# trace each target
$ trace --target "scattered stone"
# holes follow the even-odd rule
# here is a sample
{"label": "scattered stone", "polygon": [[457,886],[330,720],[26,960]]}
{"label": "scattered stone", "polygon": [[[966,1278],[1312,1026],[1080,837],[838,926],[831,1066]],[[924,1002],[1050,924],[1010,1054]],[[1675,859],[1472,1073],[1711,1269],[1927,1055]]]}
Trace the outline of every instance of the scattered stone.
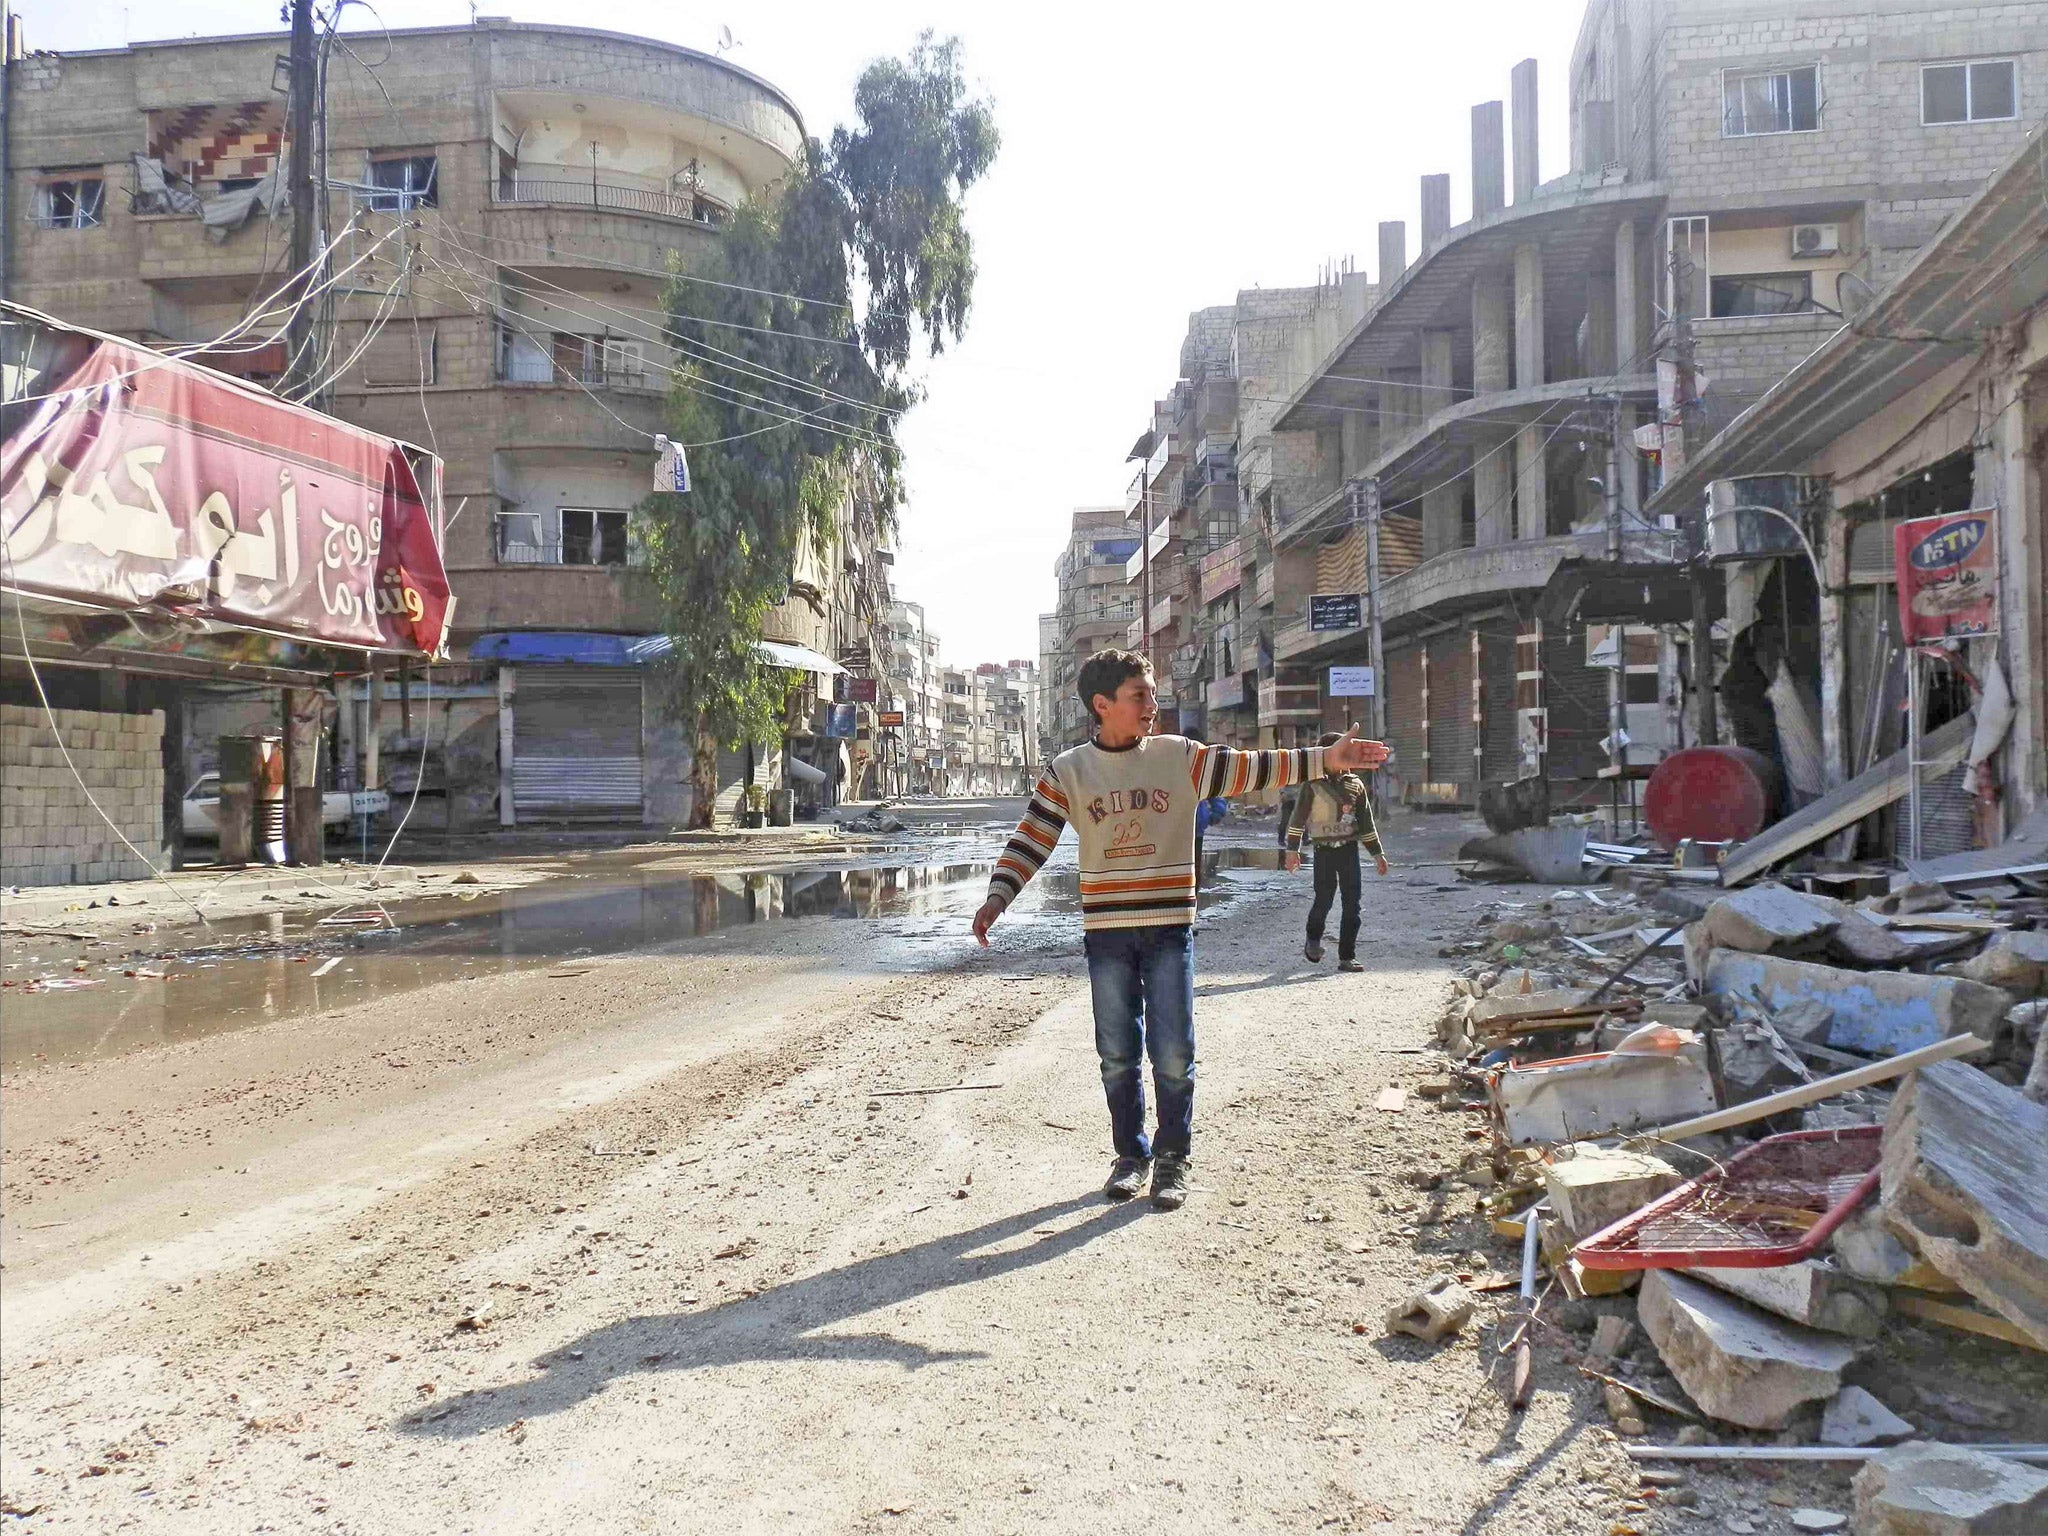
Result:
{"label": "scattered stone", "polygon": [[1648,1154],[1579,1144],[1568,1159],[1550,1162],[1544,1168],[1545,1190],[1560,1227],[1573,1242],[1589,1237],[1677,1186],[1682,1178],[1666,1161]]}
{"label": "scattered stone", "polygon": [[1888,1286],[1899,1282],[1918,1262],[1915,1256],[1887,1227],[1880,1203],[1872,1202],[1863,1206],[1840,1225],[1829,1239],[1829,1253],[1850,1276],[1878,1285]]}
{"label": "scattered stone", "polygon": [[1606,1371],[1623,1356],[1634,1333],[1635,1325],[1629,1318],[1608,1312],[1598,1319],[1587,1355],[1587,1363],[1595,1369]]}
{"label": "scattered stone", "polygon": [[1432,1343],[1460,1331],[1472,1316],[1476,1306],[1475,1296],[1454,1280],[1445,1277],[1388,1310],[1386,1317],[1387,1332],[1408,1334]]}
{"label": "scattered stone", "polygon": [[1817,999],[1807,998],[1796,1001],[1773,1015],[1771,1022],[1782,1040],[1803,1044],[1826,1045],[1835,1017],[1832,1008]]}
{"label": "scattered stone", "polygon": [[1858,1536],[2018,1536],[2048,1523],[2048,1469],[1993,1457],[1964,1446],[1915,1441],[1884,1451],[1868,1461],[1852,1482]]}
{"label": "scattered stone", "polygon": [[1892,1229],[1931,1265],[2048,1349],[2048,1150],[2048,1108],[1961,1062],[1939,1062],[1909,1075],[1893,1101],[1883,1136],[1882,1209]]}
{"label": "scattered stone", "polygon": [[1913,952],[1913,946],[1890,929],[1853,908],[1843,907],[1839,926],[1828,938],[1827,951],[1830,956],[1852,965],[1868,967],[1901,965]]}
{"label": "scattered stone", "polygon": [[1996,934],[1976,956],[1944,968],[1948,973],[2020,993],[2038,992],[2048,976],[2048,932],[2006,931]]}
{"label": "scattered stone", "polygon": [[1754,953],[1796,953],[1814,949],[1834,932],[1841,921],[1816,900],[1777,884],[1760,884],[1717,899],[1708,909],[1702,921],[1706,936],[1716,947]]}
{"label": "scattered stone", "polygon": [[1603,1386],[1604,1404],[1617,1433],[1626,1436],[1641,1436],[1647,1433],[1647,1427],[1633,1399],[1621,1387],[1606,1382]]}
{"label": "scattered stone", "polygon": [[1840,1513],[1812,1508],[1797,1508],[1790,1513],[1789,1520],[1794,1528],[1801,1531],[1824,1532],[1838,1530],[1847,1524],[1848,1517]]}
{"label": "scattered stone", "polygon": [[1783,1041],[1770,1024],[1754,1018],[1738,1019],[1718,1035],[1725,1104],[1729,1106],[1746,1103],[1812,1080],[1803,1062]]}
{"label": "scattered stone", "polygon": [[1841,1447],[1857,1447],[1892,1443],[1910,1438],[1916,1431],[1911,1423],[1894,1413],[1872,1394],[1862,1388],[1846,1385],[1824,1412],[1819,1435],[1822,1444]]}
{"label": "scattered stone", "polygon": [[1889,1309],[1885,1293],[1820,1260],[1808,1259],[1797,1263],[1761,1268],[1695,1267],[1685,1272],[1744,1299],[1776,1315],[1807,1326],[1861,1338],[1874,1338],[1881,1331]]}
{"label": "scattered stone", "polygon": [[473,872],[464,870],[453,876],[450,883],[456,885],[478,885],[482,883],[481,878]]}
{"label": "scattered stone", "polygon": [[1780,1429],[1803,1403],[1834,1397],[1841,1387],[1841,1374],[1856,1358],[1857,1346],[1843,1338],[1783,1321],[1695,1279],[1670,1271],[1648,1271],[1640,1291],[1639,1319],[1669,1369],[1696,1405],[1714,1417],[1755,1429]]}

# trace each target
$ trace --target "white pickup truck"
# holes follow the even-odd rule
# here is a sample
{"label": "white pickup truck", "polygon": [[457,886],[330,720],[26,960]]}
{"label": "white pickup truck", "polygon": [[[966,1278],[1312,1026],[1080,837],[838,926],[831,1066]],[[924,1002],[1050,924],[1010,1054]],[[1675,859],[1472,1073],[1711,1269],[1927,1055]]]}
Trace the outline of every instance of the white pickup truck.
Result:
{"label": "white pickup truck", "polygon": [[[186,841],[218,842],[219,773],[209,771],[194,782],[182,801],[182,821]],[[360,811],[374,816],[389,808],[388,791],[370,791],[328,791],[323,794],[322,818],[324,827],[345,829]]]}

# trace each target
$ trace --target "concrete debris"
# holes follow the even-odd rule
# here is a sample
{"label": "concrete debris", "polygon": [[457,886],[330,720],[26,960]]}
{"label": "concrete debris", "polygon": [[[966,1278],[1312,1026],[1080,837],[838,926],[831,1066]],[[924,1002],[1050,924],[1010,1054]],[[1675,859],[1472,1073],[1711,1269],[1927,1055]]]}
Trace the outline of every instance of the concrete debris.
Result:
{"label": "concrete debris", "polygon": [[1915,953],[1916,945],[1891,929],[1852,907],[1842,907],[1840,923],[1828,938],[1827,949],[1830,956],[1852,966],[1869,968],[1900,965]]}
{"label": "concrete debris", "polygon": [[1640,1436],[1647,1433],[1647,1426],[1634,1401],[1623,1388],[1613,1383],[1603,1383],[1604,1403],[1616,1432],[1625,1436]]}
{"label": "concrete debris", "polygon": [[1591,875],[1585,865],[1587,827],[1576,823],[1565,822],[1470,840],[1457,851],[1460,860],[1475,860],[1502,866],[1545,884],[1571,885],[1587,883]]}
{"label": "concrete debris", "polygon": [[1587,1364],[1596,1370],[1607,1371],[1623,1357],[1635,1333],[1635,1323],[1625,1316],[1609,1313],[1601,1316],[1596,1322],[1593,1337],[1587,1352]]}
{"label": "concrete debris", "polygon": [[1884,1131],[1882,1206],[1889,1224],[1912,1249],[1990,1309],[2006,1318],[2048,1348],[2048,1107],[1957,1061],[1926,1067],[1907,1080],[1894,1099]]}
{"label": "concrete debris", "polygon": [[1488,1082],[1504,1137],[1514,1146],[1571,1141],[1644,1128],[1707,1113],[1718,1107],[1704,1044],[1696,1038],[1670,1054],[1599,1053],[1500,1069]]}
{"label": "concrete debris", "polygon": [[1886,1286],[1897,1284],[1920,1261],[1889,1229],[1880,1205],[1874,1201],[1862,1207],[1841,1224],[1830,1237],[1828,1251],[1837,1264],[1849,1275],[1873,1284]]}
{"label": "concrete debris", "polygon": [[1684,1272],[1751,1302],[1780,1317],[1821,1330],[1872,1339],[1881,1331],[1889,1308],[1883,1291],[1822,1261],[1809,1259],[1791,1264],[1760,1268],[1694,1267]]}
{"label": "concrete debris", "polygon": [[1495,923],[1489,931],[1491,938],[1496,942],[1530,943],[1546,941],[1558,937],[1563,930],[1557,920],[1546,918],[1506,918]]}
{"label": "concrete debris", "polygon": [[1871,910],[1887,914],[1913,914],[1946,910],[1955,905],[1955,897],[1940,883],[1909,880],[1883,897],[1876,898],[1869,903]]}
{"label": "concrete debris", "polygon": [[1781,1039],[1789,1043],[1816,1045],[1826,1045],[1833,1026],[1834,1014],[1832,1008],[1817,998],[1804,998],[1772,1014],[1771,1022]]}
{"label": "concrete debris", "polygon": [[1902,1053],[1966,1031],[1994,1041],[2012,998],[1996,988],[1962,978],[1923,976],[1908,972],[1866,972],[1722,949],[1714,952],[1703,969],[1706,994],[1758,1002],[1775,1017],[1798,1002],[1816,1001],[1830,1008],[1834,1016],[1827,1043],[1834,1048],[1879,1055]]}
{"label": "concrete debris", "polygon": [[1660,1158],[1643,1153],[1580,1144],[1569,1157],[1547,1163],[1544,1170],[1546,1194],[1558,1225],[1572,1242],[1579,1242],[1630,1214],[1683,1182],[1678,1172]]}
{"label": "concrete debris", "polygon": [[1818,948],[1839,925],[1841,920],[1818,901],[1777,884],[1765,884],[1742,890],[1713,902],[1702,921],[1706,937],[1717,947],[1756,953],[1799,953]]}
{"label": "concrete debris", "polygon": [[1747,1103],[1812,1079],[1800,1058],[1784,1042],[1770,1024],[1754,1018],[1736,1020],[1717,1036],[1725,1104]]}
{"label": "concrete debris", "polygon": [[1892,1411],[1865,1389],[1852,1385],[1844,1387],[1824,1411],[1819,1436],[1823,1444],[1842,1447],[1858,1447],[1893,1443],[1911,1438],[1917,1432],[1912,1424]]}
{"label": "concrete debris", "polygon": [[1846,1339],[1783,1321],[1696,1279],[1673,1271],[1653,1270],[1646,1275],[1640,1292],[1639,1319],[1672,1374],[1700,1408],[1713,1417],[1754,1429],[1780,1429],[1802,1404],[1833,1397],[1840,1389],[1842,1372],[1855,1360],[1859,1346]]}
{"label": "concrete debris", "polygon": [[859,816],[846,819],[839,823],[842,830],[874,834],[887,834],[900,833],[907,830],[907,824],[878,807]]}
{"label": "concrete debris", "polygon": [[2014,1536],[2040,1531],[2048,1520],[2048,1470],[1991,1456],[1965,1446],[1915,1441],[1885,1451],[1868,1461],[1852,1482],[1858,1536]]}
{"label": "concrete debris", "polygon": [[1947,973],[2023,994],[2039,992],[2048,978],[2048,932],[2006,931],[1995,935],[1981,952],[1969,959],[1946,967]]}
{"label": "concrete debris", "polygon": [[2048,1028],[2041,1027],[2037,1022],[2030,1067],[2024,1082],[2023,1094],[2030,1102],[2048,1106]]}
{"label": "concrete debris", "polygon": [[1432,1343],[1460,1331],[1471,1318],[1476,1306],[1476,1298],[1454,1279],[1443,1278],[1388,1310],[1386,1317],[1387,1332],[1407,1334]]}
{"label": "concrete debris", "polygon": [[1808,1532],[1826,1532],[1838,1530],[1847,1524],[1848,1517],[1838,1512],[1803,1507],[1790,1511],[1789,1522],[1795,1529]]}

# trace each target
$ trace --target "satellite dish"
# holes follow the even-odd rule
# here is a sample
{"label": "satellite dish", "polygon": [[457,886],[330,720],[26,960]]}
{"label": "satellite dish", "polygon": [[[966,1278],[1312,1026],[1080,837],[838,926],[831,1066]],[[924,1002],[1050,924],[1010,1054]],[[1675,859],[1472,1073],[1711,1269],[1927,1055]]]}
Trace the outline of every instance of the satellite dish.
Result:
{"label": "satellite dish", "polygon": [[734,36],[729,25],[722,24],[719,28],[717,52],[721,54],[743,45]]}

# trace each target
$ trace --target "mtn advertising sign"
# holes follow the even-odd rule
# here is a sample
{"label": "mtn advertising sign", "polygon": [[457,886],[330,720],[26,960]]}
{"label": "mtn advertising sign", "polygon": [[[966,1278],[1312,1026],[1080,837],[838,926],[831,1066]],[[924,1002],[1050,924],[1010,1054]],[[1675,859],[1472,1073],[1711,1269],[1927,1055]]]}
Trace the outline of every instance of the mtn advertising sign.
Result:
{"label": "mtn advertising sign", "polygon": [[1894,552],[1902,635],[1909,646],[1949,637],[1993,634],[1998,630],[1996,508],[1901,521],[1894,529]]}

